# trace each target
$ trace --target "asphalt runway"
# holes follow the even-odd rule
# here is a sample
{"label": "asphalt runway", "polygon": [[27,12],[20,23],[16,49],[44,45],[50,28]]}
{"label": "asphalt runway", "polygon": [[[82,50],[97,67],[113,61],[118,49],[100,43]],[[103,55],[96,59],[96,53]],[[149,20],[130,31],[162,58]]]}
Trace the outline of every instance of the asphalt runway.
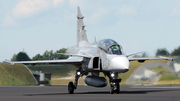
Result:
{"label": "asphalt runway", "polygon": [[97,88],[86,86],[78,86],[78,90],[75,90],[75,94],[68,94],[67,87],[68,86],[21,86],[19,87],[0,87],[0,101],[83,101],[110,101],[136,101],[180,101],[180,87],[176,86],[121,86],[121,93],[119,94],[110,94],[109,91],[109,86],[104,88]]}

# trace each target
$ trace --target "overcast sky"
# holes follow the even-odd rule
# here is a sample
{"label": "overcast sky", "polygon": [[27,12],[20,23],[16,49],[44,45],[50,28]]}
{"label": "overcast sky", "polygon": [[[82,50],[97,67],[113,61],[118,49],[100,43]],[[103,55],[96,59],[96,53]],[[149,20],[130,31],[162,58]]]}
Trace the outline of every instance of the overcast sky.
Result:
{"label": "overcast sky", "polygon": [[85,16],[84,21],[85,26],[86,24],[87,35],[90,43],[94,43],[94,36],[98,40],[109,38],[113,39],[119,43],[123,48],[125,53],[130,53],[142,51],[146,51],[150,56],[154,56],[157,49],[160,48],[167,48],[171,53],[174,48],[180,47],[180,0],[0,0],[0,62],[6,59],[10,60],[14,54],[16,54],[24,50],[31,58],[37,54],[43,54],[45,50],[51,50],[55,51],[61,48],[67,48],[76,45],[77,6],[80,6],[82,14]]}

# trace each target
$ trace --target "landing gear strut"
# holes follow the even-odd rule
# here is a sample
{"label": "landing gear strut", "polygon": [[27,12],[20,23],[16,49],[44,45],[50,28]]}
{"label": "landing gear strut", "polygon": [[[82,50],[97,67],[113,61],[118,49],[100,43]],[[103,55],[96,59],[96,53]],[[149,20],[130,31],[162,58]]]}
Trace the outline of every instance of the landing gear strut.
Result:
{"label": "landing gear strut", "polygon": [[111,84],[110,90],[110,94],[117,93],[115,94],[119,94],[120,90],[120,84],[119,84],[121,81],[121,79],[118,79],[118,73],[110,73],[108,77],[109,77],[110,81],[110,86]]}
{"label": "landing gear strut", "polygon": [[76,73],[74,84],[72,83],[74,82],[69,82],[68,86],[68,90],[69,94],[73,94],[74,93],[74,89],[77,89],[78,81],[78,80],[81,75],[82,77],[84,73],[79,70],[77,70]]}

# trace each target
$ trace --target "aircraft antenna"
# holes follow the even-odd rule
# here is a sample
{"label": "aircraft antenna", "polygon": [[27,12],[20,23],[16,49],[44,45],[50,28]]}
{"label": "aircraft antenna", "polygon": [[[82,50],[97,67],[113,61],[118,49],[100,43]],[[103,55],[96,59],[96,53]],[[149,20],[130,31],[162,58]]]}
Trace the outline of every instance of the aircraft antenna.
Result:
{"label": "aircraft antenna", "polygon": [[95,44],[97,44],[96,39],[96,37],[94,37],[95,41]]}

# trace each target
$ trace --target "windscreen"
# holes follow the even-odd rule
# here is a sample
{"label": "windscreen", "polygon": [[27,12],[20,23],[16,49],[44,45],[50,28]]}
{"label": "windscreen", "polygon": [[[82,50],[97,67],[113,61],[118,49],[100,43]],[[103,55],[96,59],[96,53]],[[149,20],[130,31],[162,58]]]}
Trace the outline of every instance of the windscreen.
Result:
{"label": "windscreen", "polygon": [[98,43],[98,47],[105,52],[109,54],[113,54],[122,55],[123,53],[123,52],[122,48],[118,43],[111,39],[105,39],[103,40],[102,40]]}
{"label": "windscreen", "polygon": [[108,50],[108,54],[113,54],[122,55],[123,53],[122,54],[122,50],[121,46],[117,45],[113,45],[109,47]]}

